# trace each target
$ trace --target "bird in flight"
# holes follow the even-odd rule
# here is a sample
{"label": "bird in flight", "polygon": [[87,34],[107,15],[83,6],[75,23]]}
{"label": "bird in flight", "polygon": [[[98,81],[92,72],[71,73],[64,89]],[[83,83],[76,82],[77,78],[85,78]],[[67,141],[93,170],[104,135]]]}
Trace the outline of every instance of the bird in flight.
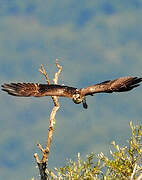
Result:
{"label": "bird in flight", "polygon": [[84,108],[87,109],[88,106],[86,102],[86,96],[90,95],[92,96],[97,93],[103,93],[122,92],[129,91],[136,87],[137,87],[141,84],[139,84],[142,80],[142,78],[127,76],[129,77],[121,77],[117,79],[113,80],[108,80],[97,84],[91,85],[87,87],[79,89],[78,88],[61,85],[57,85],[53,84],[49,85],[48,84],[28,83],[17,83],[3,84],[2,86],[2,90],[7,92],[9,94],[15,96],[24,97],[35,96],[33,97],[51,96],[55,96],[71,98],[75,104],[79,104],[82,103]]}

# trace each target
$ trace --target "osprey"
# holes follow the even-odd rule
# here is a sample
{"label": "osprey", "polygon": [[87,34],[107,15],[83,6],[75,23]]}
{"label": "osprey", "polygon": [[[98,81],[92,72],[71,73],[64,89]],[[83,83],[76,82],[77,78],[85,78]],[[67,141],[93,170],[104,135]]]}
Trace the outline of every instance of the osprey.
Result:
{"label": "osprey", "polygon": [[82,103],[84,108],[87,109],[86,96],[90,95],[93,96],[93,94],[99,93],[103,93],[122,92],[129,91],[134,88],[139,86],[141,84],[139,84],[142,80],[142,78],[134,77],[129,77],[131,76],[127,77],[123,77],[113,80],[109,80],[102,82],[98,84],[92,85],[84,88],[78,89],[74,87],[70,87],[68,86],[51,84],[51,85],[46,84],[30,83],[17,83],[3,84],[2,86],[2,90],[7,92],[9,94],[14,96],[27,97],[32,96],[36,97],[49,96],[55,96],[71,98],[73,101],[73,102],[77,104]]}

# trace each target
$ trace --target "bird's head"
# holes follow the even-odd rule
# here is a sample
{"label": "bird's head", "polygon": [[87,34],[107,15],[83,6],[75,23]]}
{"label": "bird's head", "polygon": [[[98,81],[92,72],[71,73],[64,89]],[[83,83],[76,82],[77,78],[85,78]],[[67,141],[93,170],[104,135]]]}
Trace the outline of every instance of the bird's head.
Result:
{"label": "bird's head", "polygon": [[88,106],[86,102],[86,97],[85,96],[81,96],[80,93],[75,93],[77,94],[74,94],[72,99],[75,104],[78,104],[83,103],[83,106],[86,110]]}
{"label": "bird's head", "polygon": [[77,94],[74,94],[72,99],[75,104],[80,104],[82,102],[82,98],[79,93],[75,93]]}

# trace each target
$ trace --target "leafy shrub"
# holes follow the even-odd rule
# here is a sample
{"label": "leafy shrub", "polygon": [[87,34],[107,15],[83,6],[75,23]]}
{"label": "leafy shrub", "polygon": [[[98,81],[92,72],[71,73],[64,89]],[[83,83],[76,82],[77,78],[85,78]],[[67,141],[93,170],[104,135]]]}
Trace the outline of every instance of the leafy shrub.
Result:
{"label": "leafy shrub", "polygon": [[142,175],[142,125],[138,126],[133,126],[131,121],[130,123],[131,135],[131,137],[128,142],[128,145],[120,148],[114,141],[111,143],[113,147],[114,151],[110,151],[111,159],[106,156],[101,152],[100,154],[96,155],[92,153],[88,156],[86,161],[82,161],[80,155],[80,153],[78,153],[77,160],[75,161],[70,160],[64,167],[56,168],[55,167],[55,172],[52,171],[47,169],[46,172],[48,176],[48,179],[63,180],[65,179],[70,180],[128,180],[126,179],[134,180],[132,179],[140,180]]}

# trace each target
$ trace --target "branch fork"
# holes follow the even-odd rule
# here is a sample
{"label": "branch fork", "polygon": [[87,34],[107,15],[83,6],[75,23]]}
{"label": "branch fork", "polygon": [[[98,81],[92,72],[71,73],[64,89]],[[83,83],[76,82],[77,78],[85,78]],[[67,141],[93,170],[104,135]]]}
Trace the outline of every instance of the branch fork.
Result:
{"label": "branch fork", "polygon": [[[37,144],[37,145],[40,150],[41,150],[42,154],[42,159],[40,160],[37,153],[34,153],[34,157],[37,163],[39,169],[41,180],[47,180],[46,165],[47,167],[48,161],[50,150],[50,148],[52,140],[54,129],[56,122],[55,117],[56,113],[58,110],[60,106],[59,104],[58,97],[56,96],[51,96],[52,100],[53,100],[54,106],[51,112],[50,117],[50,123],[48,133],[48,135],[45,148],[44,149],[40,143]],[[62,65],[61,67],[58,63],[58,59],[56,59],[56,66],[58,70],[55,74],[55,77],[53,79],[53,84],[57,84],[59,76],[62,70]],[[49,85],[50,85],[50,81],[48,75],[45,70],[44,66],[41,63],[41,68],[39,70],[45,77],[48,84]]]}

